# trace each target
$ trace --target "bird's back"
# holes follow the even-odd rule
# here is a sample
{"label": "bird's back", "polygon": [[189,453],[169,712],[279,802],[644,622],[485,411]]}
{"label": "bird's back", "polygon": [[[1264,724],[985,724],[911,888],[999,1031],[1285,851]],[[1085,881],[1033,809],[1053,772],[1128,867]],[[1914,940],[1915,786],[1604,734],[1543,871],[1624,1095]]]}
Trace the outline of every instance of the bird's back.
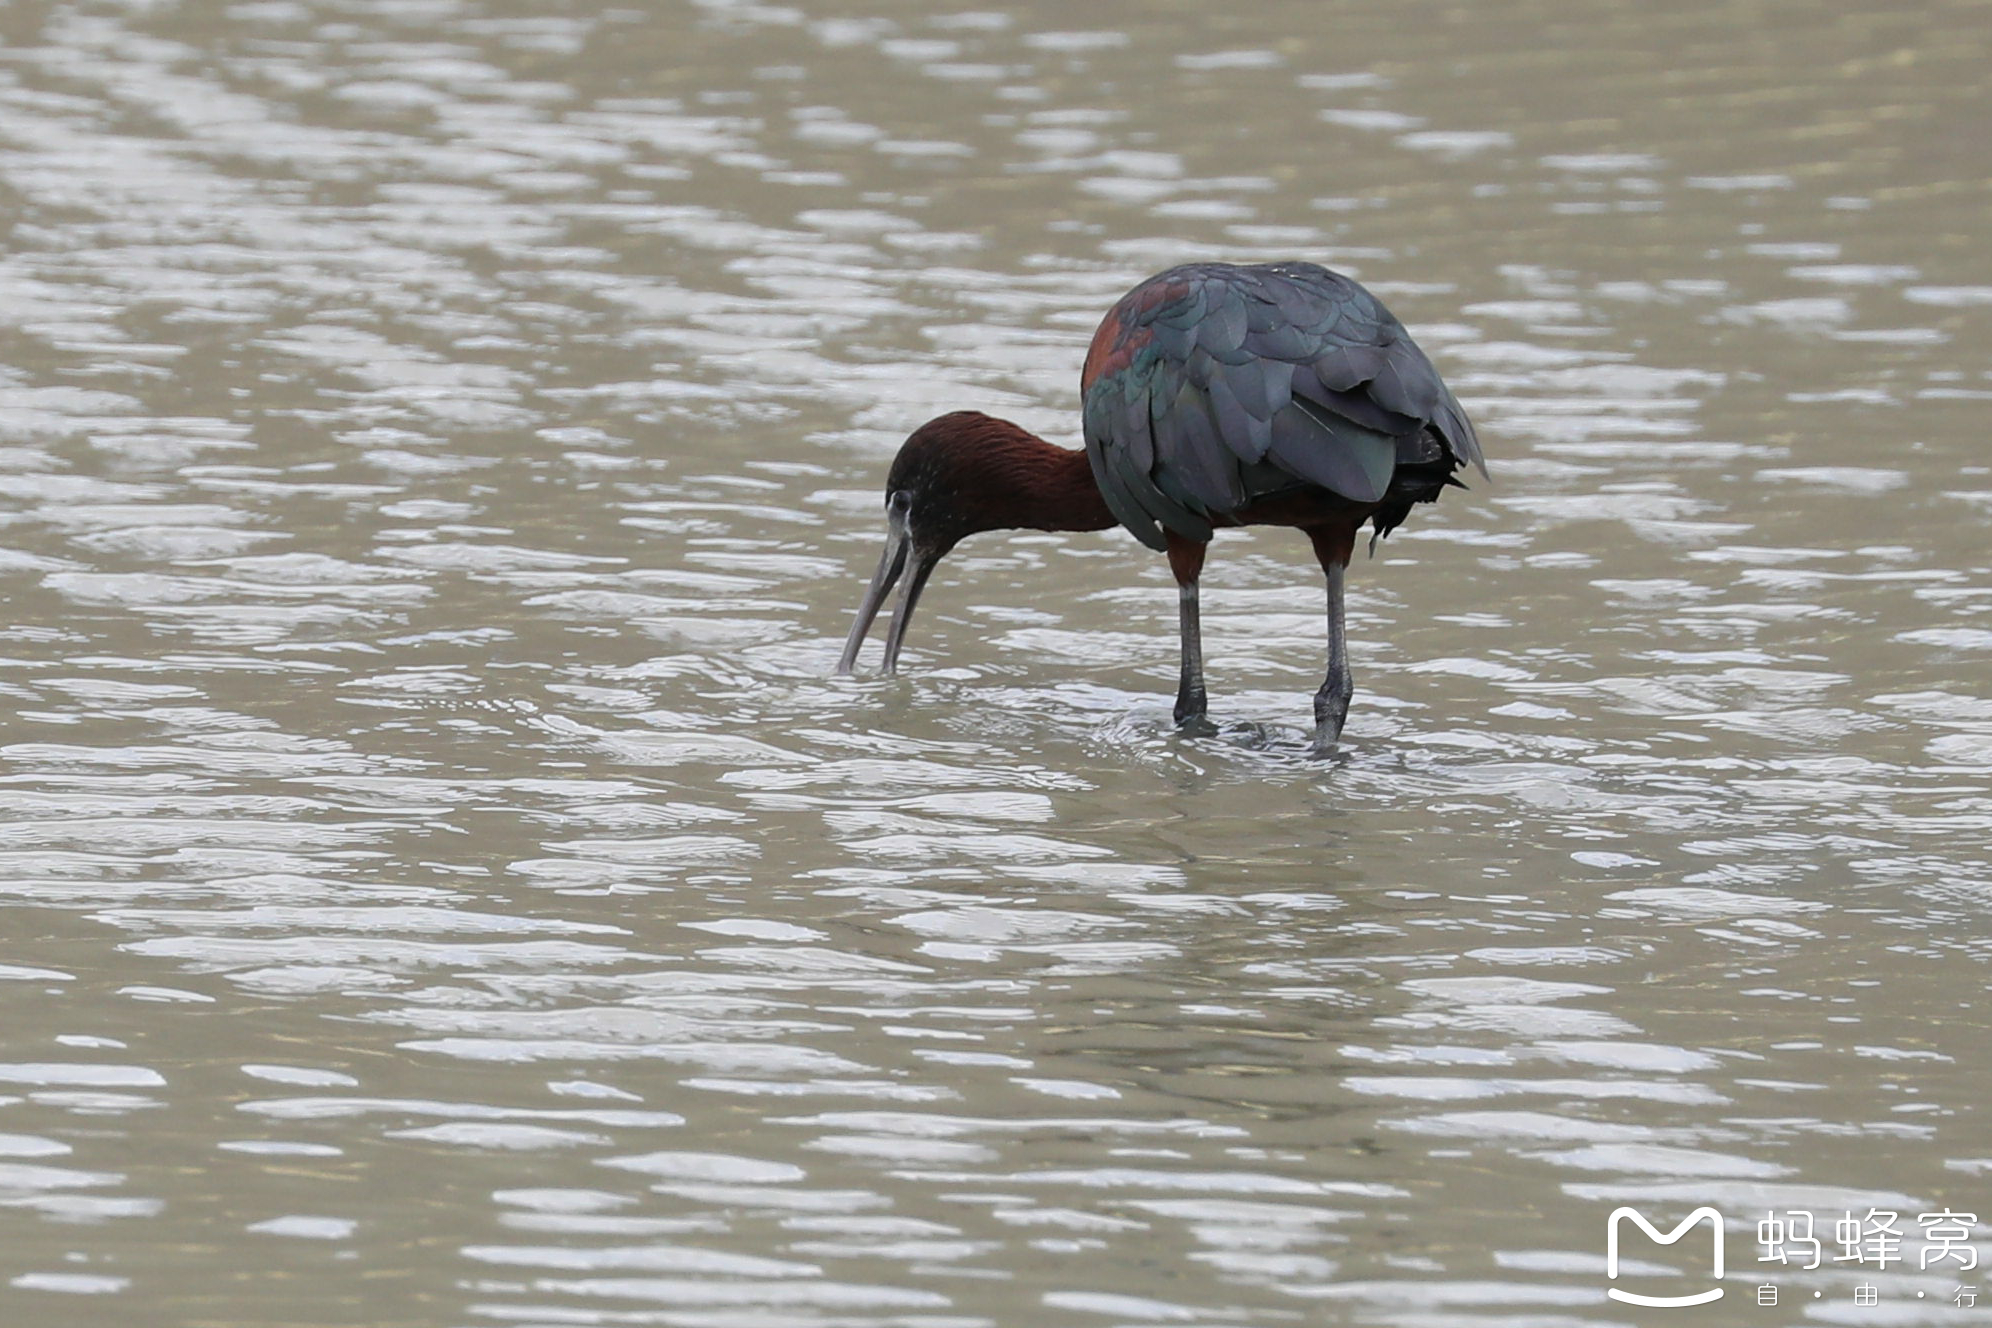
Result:
{"label": "bird's back", "polygon": [[1412,502],[1429,498],[1463,465],[1485,466],[1473,426],[1426,356],[1378,299],[1349,277],[1304,262],[1247,266],[1207,263],[1174,267],[1138,285],[1108,312],[1089,348],[1082,379],[1086,449],[1100,490],[1117,519],[1142,541],[1161,550],[1166,529],[1197,541],[1269,496],[1317,488],[1355,505],[1375,504],[1378,530],[1394,527]]}

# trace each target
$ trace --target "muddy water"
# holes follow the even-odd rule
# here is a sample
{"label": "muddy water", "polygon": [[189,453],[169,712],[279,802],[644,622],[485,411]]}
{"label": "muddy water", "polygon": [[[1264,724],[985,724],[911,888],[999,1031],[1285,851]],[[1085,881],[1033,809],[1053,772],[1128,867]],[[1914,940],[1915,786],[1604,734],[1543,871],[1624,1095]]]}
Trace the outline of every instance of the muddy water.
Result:
{"label": "muddy water", "polygon": [[[1674,1322],[1963,1322],[1960,1260],[1917,1273],[1917,1213],[1992,1209],[1985,1022],[1992,811],[1991,278],[1985,260],[1988,29],[1968,5],[1008,5],[951,13],[911,4],[22,3],[0,8],[0,867],[7,1025],[0,1074],[0,1312],[10,1324],[1286,1325],[1630,1322],[1605,1296],[1605,1213],[1717,1206],[1730,1221],[1730,1299]],[[1358,273],[1411,324],[1481,424],[1498,480],[1421,512],[1351,578],[1357,700],[1341,757],[1307,761],[1303,729],[1324,657],[1318,576],[1290,533],[1226,536],[1205,581],[1215,738],[1173,735],[1174,598],[1161,565],[1121,534],[979,536],[930,588],[899,681],[828,676],[879,534],[878,483],[904,431],[939,409],[976,405],[1075,442],[1077,361],[1098,312],[1139,275],[1196,256],[1304,256]],[[1752,1236],[1763,1211],[1901,1212],[1907,1265],[1764,1269]],[[1647,1246],[1635,1271],[1668,1291],[1697,1257]],[[1745,1303],[1777,1271],[1784,1309]]]}

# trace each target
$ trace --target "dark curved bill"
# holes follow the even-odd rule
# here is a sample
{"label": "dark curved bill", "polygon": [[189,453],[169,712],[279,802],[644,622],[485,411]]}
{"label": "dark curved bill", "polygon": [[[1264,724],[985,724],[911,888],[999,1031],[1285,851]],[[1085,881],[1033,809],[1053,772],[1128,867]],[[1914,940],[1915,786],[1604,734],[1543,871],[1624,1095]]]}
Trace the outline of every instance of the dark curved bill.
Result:
{"label": "dark curved bill", "polygon": [[[851,673],[859,661],[859,649],[865,648],[865,637],[898,576],[906,567],[906,552],[913,542],[906,537],[906,513],[897,506],[888,506],[884,515],[884,553],[878,554],[878,571],[872,571],[872,583],[865,588],[865,599],[859,603],[859,617],[851,626],[851,635],[845,638],[845,657],[836,662],[839,673]],[[891,621],[899,621],[895,612]]]}
{"label": "dark curved bill", "polygon": [[[876,570],[862,600],[836,670],[839,675],[853,673],[860,650],[885,598],[900,575],[905,564],[908,545],[902,525],[894,521]],[[895,613],[895,635],[898,628],[898,615]]]}
{"label": "dark curved bill", "polygon": [[914,566],[908,574],[894,612],[885,643],[882,670],[887,675],[896,673],[897,664],[906,629],[919,596],[938,561],[935,557],[919,556],[916,550]]}

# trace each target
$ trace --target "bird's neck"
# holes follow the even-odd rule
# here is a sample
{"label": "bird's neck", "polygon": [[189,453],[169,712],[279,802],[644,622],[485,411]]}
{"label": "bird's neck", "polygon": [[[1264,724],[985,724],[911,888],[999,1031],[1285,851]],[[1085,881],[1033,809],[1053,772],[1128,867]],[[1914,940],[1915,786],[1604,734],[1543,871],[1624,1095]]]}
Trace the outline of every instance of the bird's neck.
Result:
{"label": "bird's neck", "polygon": [[1085,451],[1058,447],[1014,425],[978,449],[975,493],[963,495],[975,509],[975,524],[983,529],[1031,529],[1049,531],[1087,531],[1111,528],[1117,522],[1101,495]]}

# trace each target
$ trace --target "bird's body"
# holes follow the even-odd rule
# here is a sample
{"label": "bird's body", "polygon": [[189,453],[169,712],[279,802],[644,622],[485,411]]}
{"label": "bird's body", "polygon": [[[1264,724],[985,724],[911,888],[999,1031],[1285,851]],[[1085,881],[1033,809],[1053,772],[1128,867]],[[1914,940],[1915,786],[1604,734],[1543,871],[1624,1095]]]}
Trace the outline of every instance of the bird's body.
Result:
{"label": "bird's body", "polygon": [[1147,546],[1166,552],[1179,585],[1183,648],[1176,718],[1188,724],[1205,713],[1196,588],[1207,545],[1217,527],[1271,524],[1305,530],[1328,579],[1330,670],[1316,701],[1316,744],[1324,748],[1339,736],[1351,688],[1342,629],[1342,580],[1359,528],[1368,521],[1379,538],[1404,520],[1414,503],[1431,501],[1467,463],[1486,469],[1472,424],[1423,353],[1381,302],[1351,279],[1311,264],[1293,262],[1254,266],[1205,263],[1172,268],[1136,286],[1110,310],[1091,342],[1082,375],[1085,451],[1060,449],[1007,422],[966,410],[934,419],[910,435],[887,478],[889,545],[849,638],[840,669],[848,672],[884,596],[910,560],[912,566],[887,640],[885,668],[892,671],[914,602],[934,565],[961,537],[988,529],[1093,530],[1120,524]]}

